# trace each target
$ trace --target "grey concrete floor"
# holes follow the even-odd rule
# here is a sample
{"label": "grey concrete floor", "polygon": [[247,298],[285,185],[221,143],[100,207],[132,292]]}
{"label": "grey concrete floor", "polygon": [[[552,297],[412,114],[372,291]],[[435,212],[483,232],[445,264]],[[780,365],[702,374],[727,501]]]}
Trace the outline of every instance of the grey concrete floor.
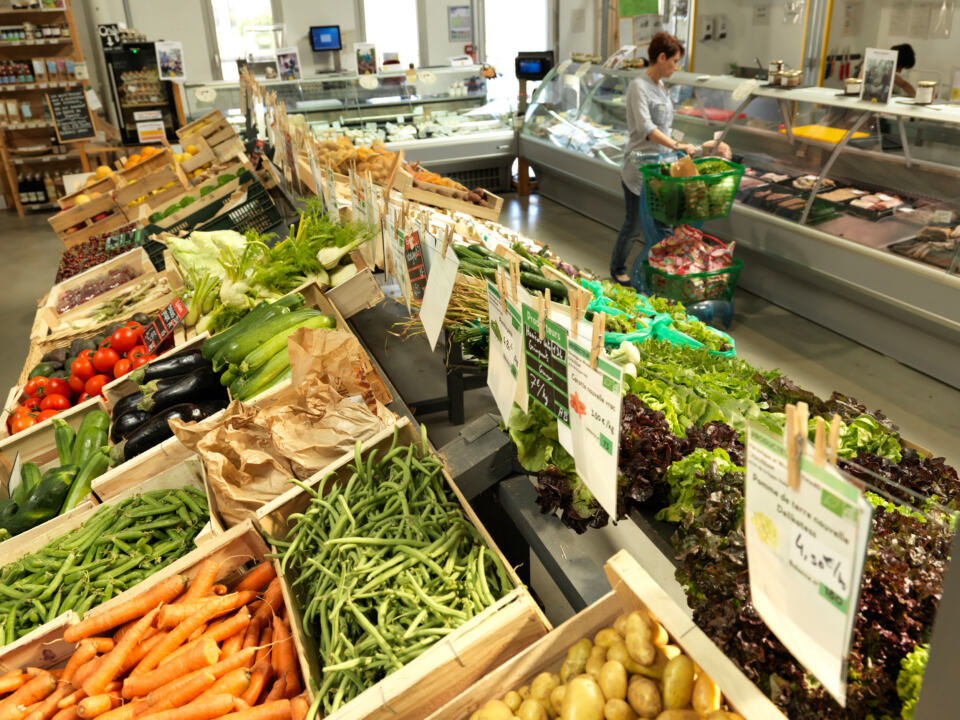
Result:
{"label": "grey concrete floor", "polygon": [[[736,312],[731,332],[744,359],[762,368],[778,368],[819,395],[828,396],[834,389],[855,397],[870,407],[881,409],[899,425],[904,436],[955,463],[960,463],[960,392],[747,292],[738,291],[735,300]],[[0,215],[0,246],[6,269],[4,321],[0,331],[0,380],[7,388],[16,381],[29,347],[29,333],[38,301],[53,283],[61,247],[43,215],[31,215],[22,221],[9,211]],[[500,219],[504,224],[549,244],[573,263],[604,274],[616,232],[543,197],[520,198],[509,195]],[[383,363],[390,354],[389,366],[403,368],[392,378],[408,403],[444,394],[443,358],[439,351],[425,363],[425,345],[403,362],[399,357],[406,354],[399,339],[385,334],[396,313],[385,314],[376,321],[372,314],[357,318],[371,349]],[[458,431],[438,413],[424,418],[436,446],[443,445]],[[496,409],[486,388],[467,392],[466,409],[468,418]]]}

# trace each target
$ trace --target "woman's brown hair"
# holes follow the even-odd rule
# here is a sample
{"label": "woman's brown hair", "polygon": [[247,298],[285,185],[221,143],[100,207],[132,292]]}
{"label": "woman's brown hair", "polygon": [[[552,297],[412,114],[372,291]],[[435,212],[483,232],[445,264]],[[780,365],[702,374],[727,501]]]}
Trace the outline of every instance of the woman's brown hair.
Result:
{"label": "woman's brown hair", "polygon": [[648,56],[651,63],[656,63],[661,53],[665,54],[666,58],[671,58],[678,53],[682,58],[685,53],[684,47],[679,39],[673,35],[664,31],[659,31],[653,37],[648,46]]}

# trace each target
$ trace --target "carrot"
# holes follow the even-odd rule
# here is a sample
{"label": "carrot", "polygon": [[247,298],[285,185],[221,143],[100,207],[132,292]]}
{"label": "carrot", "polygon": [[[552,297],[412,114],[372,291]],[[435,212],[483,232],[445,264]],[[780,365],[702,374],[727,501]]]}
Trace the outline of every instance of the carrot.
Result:
{"label": "carrot", "polygon": [[115,692],[96,695],[85,698],[77,704],[77,716],[83,720],[88,720],[103,714],[108,711],[120,705],[121,701],[120,694]]}
{"label": "carrot", "polygon": [[235,704],[235,699],[233,695],[225,694],[219,694],[200,698],[184,706],[143,716],[144,720],[208,720],[222,716],[234,710]]}
{"label": "carrot", "polygon": [[75,704],[66,708],[61,709],[55,714],[51,720],[77,720],[77,709]]}
{"label": "carrot", "polygon": [[292,720],[305,720],[309,709],[309,702],[303,694],[301,694],[291,699]]}
{"label": "carrot", "polygon": [[124,662],[145,631],[151,625],[160,609],[156,607],[144,615],[130,631],[124,634],[122,639],[104,658],[97,668],[82,685],[85,692],[91,696],[101,693],[106,685],[118,675]]}
{"label": "carrot", "polygon": [[22,709],[44,699],[55,691],[58,682],[51,673],[44,671],[37,674],[0,702],[0,720],[11,720],[22,717],[24,713]]}
{"label": "carrot", "polygon": [[146,700],[151,712],[157,712],[186,704],[207,690],[216,681],[216,677],[208,670],[201,670],[179,678],[153,691],[147,696]]}
{"label": "carrot", "polygon": [[269,584],[263,596],[264,603],[257,611],[254,617],[258,617],[265,621],[269,620],[283,604],[282,592],[279,579],[275,577]]}
{"label": "carrot", "polygon": [[247,605],[245,605],[238,610],[235,614],[216,623],[211,625],[204,634],[214,638],[215,641],[220,642],[239,632],[246,630],[250,623],[251,619],[251,615]]}
{"label": "carrot", "polygon": [[125,675],[131,671],[152,649],[166,637],[167,633],[161,632],[137,644],[128,656],[121,669],[121,674]]}
{"label": "carrot", "polygon": [[123,681],[123,697],[127,699],[143,696],[175,679],[189,672],[207,667],[215,663],[219,657],[220,650],[215,641],[209,639],[205,642],[198,644],[194,650],[182,658],[180,662],[171,664],[137,675],[130,675]]}
{"label": "carrot", "polygon": [[243,644],[243,648],[252,647],[257,645],[262,627],[262,622],[256,619],[252,619],[247,626]]}
{"label": "carrot", "polygon": [[228,714],[222,716],[223,720],[291,720],[292,715],[291,702],[287,699],[277,701],[246,710],[239,711]]}
{"label": "carrot", "polygon": [[99,717],[99,720],[131,720],[144,712],[148,706],[146,700],[139,699],[134,701],[125,703],[108,711]]}
{"label": "carrot", "polygon": [[26,716],[26,720],[47,720],[57,713],[58,709],[57,704],[62,699],[73,691],[73,686],[68,682],[63,682],[41,703],[40,707]]}
{"label": "carrot", "polygon": [[79,644],[77,648],[71,656],[64,669],[63,681],[70,683],[78,669],[94,658],[98,654],[97,643],[87,640],[83,640]]}
{"label": "carrot", "polygon": [[141,595],[122,604],[93,616],[67,628],[63,635],[64,642],[73,643],[116,627],[128,621],[142,616],[160,604],[169,602],[182,592],[184,587],[184,577],[177,575],[165,580]]}
{"label": "carrot", "polygon": [[262,659],[255,664],[251,673],[251,679],[247,689],[240,696],[242,700],[251,705],[255,705],[264,688],[269,681],[272,673],[272,669],[268,659]]}
{"label": "carrot", "polygon": [[214,584],[211,589],[212,594],[220,596],[227,594],[228,590],[225,584]]}
{"label": "carrot", "polygon": [[85,640],[94,643],[98,653],[106,653],[112,650],[115,645],[115,641],[109,637],[90,637]]}
{"label": "carrot", "polygon": [[222,651],[225,656],[231,655],[241,649],[244,637],[244,633],[236,633],[236,634],[222,643]]}
{"label": "carrot", "polygon": [[[150,671],[159,665],[163,658],[171,653],[184,643],[191,634],[212,618],[235,609],[235,604],[243,599],[236,594],[231,599],[218,597],[203,605],[195,612],[176,625],[175,629],[168,633],[162,642],[155,646],[132,671],[132,675],[138,675]],[[162,623],[165,610],[183,606],[173,605],[161,608],[158,619]]]}
{"label": "carrot", "polygon": [[237,710],[246,710],[251,708],[251,705],[247,703],[237,696],[235,699],[235,706]]}
{"label": "carrot", "polygon": [[296,664],[294,647],[289,624],[284,620],[274,617],[274,644],[271,662],[278,677],[286,675],[286,697],[292,697],[300,693],[301,689],[298,670]]}
{"label": "carrot", "polygon": [[192,615],[209,607],[217,608],[215,612],[207,617],[215,617],[239,608],[255,599],[256,595],[252,590],[221,596],[210,596],[194,602],[166,605],[161,609],[157,625],[161,628],[172,628],[183,622]]}
{"label": "carrot", "polygon": [[0,677],[0,694],[4,694],[12,692],[18,689],[28,682],[32,677],[36,675],[36,672],[31,672],[32,668],[24,668],[26,669],[14,670],[6,673]]}
{"label": "carrot", "polygon": [[[58,701],[57,706],[58,710],[62,710],[75,705],[82,699],[86,697],[86,693],[81,689],[79,690],[75,690]],[[72,683],[69,687],[73,688]]]}
{"label": "carrot", "polygon": [[244,667],[241,667],[226,674],[219,678],[212,687],[203,693],[200,697],[204,697],[226,693],[238,697],[249,687],[251,679],[251,671]]}
{"label": "carrot", "polygon": [[274,702],[283,698],[286,697],[287,678],[289,673],[285,673],[282,675],[278,675],[270,691],[264,700],[264,704]]}
{"label": "carrot", "polygon": [[266,658],[266,659],[270,660],[272,648],[272,638],[273,634],[272,627],[268,624],[261,632],[259,640],[259,647],[257,648],[256,661]]}
{"label": "carrot", "polygon": [[234,589],[234,591],[252,590],[259,591],[268,585],[276,576],[276,571],[271,561],[264,561],[250,570]]}
{"label": "carrot", "polygon": [[178,603],[187,603],[201,598],[209,594],[219,571],[220,564],[208,559],[202,563],[189,587],[183,597],[178,600]]}

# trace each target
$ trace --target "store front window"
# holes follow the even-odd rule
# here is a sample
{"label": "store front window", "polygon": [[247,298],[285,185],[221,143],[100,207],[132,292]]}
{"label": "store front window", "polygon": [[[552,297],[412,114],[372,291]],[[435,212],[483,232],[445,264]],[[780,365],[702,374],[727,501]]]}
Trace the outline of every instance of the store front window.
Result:
{"label": "store front window", "polygon": [[222,76],[223,80],[238,80],[237,59],[252,56],[268,55],[276,50],[275,34],[270,29],[273,23],[273,14],[270,0],[211,0],[215,26]]}
{"label": "store front window", "polygon": [[417,0],[364,0],[364,25],[366,42],[375,44],[378,67],[382,67],[395,56],[399,64],[386,64],[387,70],[393,65],[393,69],[406,69],[409,64],[420,65],[420,50],[417,8]]}
{"label": "store front window", "polygon": [[[541,51],[550,49],[548,34],[548,0],[525,0],[519,3],[514,0],[486,0],[484,6],[484,46],[486,61],[494,66],[502,76],[488,83],[488,94],[491,100],[507,101],[515,105],[519,87],[514,70],[514,59],[519,51]],[[532,96],[535,84],[528,83],[528,97]]]}

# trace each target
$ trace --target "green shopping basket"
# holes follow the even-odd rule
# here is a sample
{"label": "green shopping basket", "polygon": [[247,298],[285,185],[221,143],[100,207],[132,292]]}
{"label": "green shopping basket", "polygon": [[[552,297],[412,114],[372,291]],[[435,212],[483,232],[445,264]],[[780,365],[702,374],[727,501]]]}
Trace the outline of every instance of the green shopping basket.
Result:
{"label": "green shopping basket", "polygon": [[660,269],[650,266],[649,261],[643,261],[648,291],[651,295],[655,295],[679,301],[686,305],[706,300],[732,300],[740,272],[743,267],[743,261],[735,257],[729,267],[712,271],[680,275],[670,274]]}
{"label": "green shopping basket", "polygon": [[670,225],[680,225],[727,217],[731,211],[745,167],[737,163],[719,158],[700,158],[692,161],[703,174],[686,177],[670,177],[668,163],[645,164],[640,167],[646,200],[653,218]]}

